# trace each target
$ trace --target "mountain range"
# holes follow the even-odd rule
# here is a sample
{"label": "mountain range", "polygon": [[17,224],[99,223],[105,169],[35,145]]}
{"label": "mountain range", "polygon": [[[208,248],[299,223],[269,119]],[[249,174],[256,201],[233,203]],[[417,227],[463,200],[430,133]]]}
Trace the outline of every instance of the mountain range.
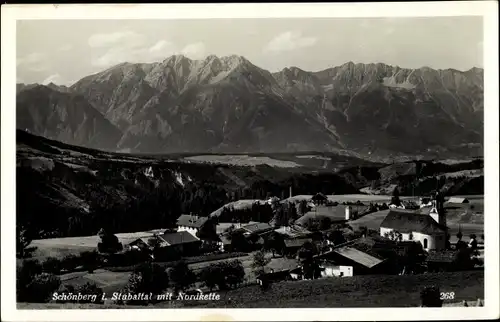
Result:
{"label": "mountain range", "polygon": [[483,136],[483,70],[479,68],[462,71],[451,69],[437,70],[429,68],[410,69],[382,64],[355,64],[351,62],[318,72],[308,72],[296,67],[286,68],[279,72],[273,73],[258,67],[242,56],[219,57],[212,55],[202,60],[192,60],[180,54],[156,63],[143,64],[123,63],[82,79],[69,87],[55,85],[17,84],[17,128],[67,143],[111,151],[146,153],[199,152],[221,153],[322,151],[326,152],[349,151],[363,155],[414,155],[467,156],[482,154]]}

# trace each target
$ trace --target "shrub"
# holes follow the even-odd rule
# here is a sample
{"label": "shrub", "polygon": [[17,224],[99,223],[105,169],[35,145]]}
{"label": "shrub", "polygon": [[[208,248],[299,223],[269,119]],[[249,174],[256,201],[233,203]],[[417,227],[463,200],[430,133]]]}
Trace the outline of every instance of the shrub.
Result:
{"label": "shrub", "polygon": [[43,272],[49,273],[52,274],[58,274],[60,273],[62,268],[61,261],[56,258],[52,257],[48,257],[42,264],[42,268]]}
{"label": "shrub", "polygon": [[[157,264],[151,263],[146,263],[138,266],[134,271],[130,277],[127,286],[125,287],[124,294],[129,293],[129,294],[146,293],[160,294],[169,286],[169,277],[165,269]],[[138,304],[147,305],[149,301],[133,300],[127,300],[126,304]],[[120,299],[117,304],[124,303]]]}
{"label": "shrub", "polygon": [[81,261],[84,267],[89,273],[93,273],[93,272],[99,265],[99,256],[96,250],[92,251],[86,251],[81,253],[80,258],[81,256]]}
{"label": "shrub", "polygon": [[38,261],[29,259],[31,260],[24,260],[21,264],[16,267],[16,293],[17,301],[22,302],[28,301],[30,297],[30,293],[28,288],[31,284],[37,275],[42,274],[42,267]]}
{"label": "shrub", "polygon": [[192,285],[195,281],[196,276],[184,261],[179,261],[176,265],[172,267],[169,273],[170,280],[172,281],[176,290],[183,290]]}
{"label": "shrub", "polygon": [[27,287],[24,301],[28,302],[43,303],[49,302],[54,292],[60,287],[61,283],[60,278],[52,274],[42,273],[42,274],[35,276],[33,280]]}
{"label": "shrub", "polygon": [[64,269],[68,271],[72,271],[81,264],[81,260],[78,256],[71,254],[70,254],[66,256],[61,260],[61,265],[62,269]]}

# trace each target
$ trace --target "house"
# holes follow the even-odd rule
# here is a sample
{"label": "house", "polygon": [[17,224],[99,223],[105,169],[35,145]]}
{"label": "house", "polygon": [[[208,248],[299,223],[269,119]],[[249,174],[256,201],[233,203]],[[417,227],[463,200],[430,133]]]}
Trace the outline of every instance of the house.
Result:
{"label": "house", "polygon": [[321,275],[323,277],[352,277],[353,275],[353,266],[337,265],[336,263],[329,261],[322,261],[324,262],[320,263]]}
{"label": "house", "polygon": [[132,250],[142,250],[149,249],[149,245],[147,244],[147,240],[146,240],[143,238],[139,238],[127,244],[128,248],[129,248]]}
{"label": "house", "polygon": [[294,226],[286,226],[288,227],[283,226],[279,228],[274,230],[276,232],[285,236],[285,238],[291,239],[298,238],[305,238],[310,236],[314,233],[302,227],[297,225],[292,225]]}
{"label": "house", "polygon": [[325,204],[328,200],[327,196],[322,193],[318,193],[313,196],[312,197],[311,199],[315,205],[318,205]]}
{"label": "house", "polygon": [[344,266],[351,267],[351,269],[343,268],[337,268],[331,267],[331,272],[344,272],[344,274],[350,273],[348,274],[354,275],[354,270],[358,274],[373,274],[385,272],[385,263],[389,263],[384,259],[360,250],[349,245],[334,249],[315,257],[335,262],[335,266]]}
{"label": "house", "polygon": [[312,242],[312,238],[296,238],[294,239],[286,239],[284,240],[285,248],[284,250],[286,254],[296,254],[297,252],[305,243]]}
{"label": "house", "polygon": [[[177,231],[181,232],[182,231],[186,231],[190,233],[194,236],[196,236],[199,231],[206,225],[210,218],[206,217],[201,217],[196,215],[188,214],[190,215],[184,214],[177,219]],[[215,228],[214,226],[214,230],[215,232]]]}
{"label": "house", "polygon": [[445,250],[437,251],[431,250],[433,251],[429,251],[428,255],[425,261],[427,265],[428,271],[432,272],[441,271],[448,271],[453,270],[456,255],[456,251]]}
{"label": "house", "polygon": [[217,242],[217,245],[220,251],[223,252],[228,252],[232,250],[231,245],[231,240],[229,236],[229,233],[225,233],[218,236],[220,240]]}
{"label": "house", "polygon": [[446,235],[447,231],[446,222],[442,215],[438,213],[434,206],[429,214],[422,214],[413,212],[391,209],[380,225],[380,235],[387,238],[393,234],[399,235],[399,239],[403,241],[419,241],[422,245],[425,251],[432,249],[445,249],[446,245]]}
{"label": "house", "polygon": [[450,197],[448,201],[446,202],[450,203],[461,204],[469,203],[469,200],[467,198],[457,197]]}
{"label": "house", "polygon": [[254,234],[261,235],[272,231],[273,227],[267,223],[255,222],[256,223],[251,223],[243,226],[239,229],[243,230],[245,236],[253,235]]}

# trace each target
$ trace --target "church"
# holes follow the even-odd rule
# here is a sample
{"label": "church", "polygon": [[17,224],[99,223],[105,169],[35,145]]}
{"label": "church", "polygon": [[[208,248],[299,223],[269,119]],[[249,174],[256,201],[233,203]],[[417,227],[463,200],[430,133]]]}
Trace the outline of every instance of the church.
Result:
{"label": "church", "polygon": [[380,226],[380,235],[384,237],[388,237],[392,236],[397,239],[398,238],[403,241],[419,241],[425,250],[441,250],[446,248],[446,238],[447,234],[446,217],[444,213],[443,199],[438,193],[432,200],[431,210],[428,214],[411,211],[407,211],[399,209],[391,209],[388,214],[382,222]]}

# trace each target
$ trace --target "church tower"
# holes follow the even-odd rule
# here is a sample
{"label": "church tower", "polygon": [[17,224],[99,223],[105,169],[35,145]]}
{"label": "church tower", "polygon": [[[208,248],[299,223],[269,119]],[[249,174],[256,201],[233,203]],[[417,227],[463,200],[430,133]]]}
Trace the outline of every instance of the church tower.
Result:
{"label": "church tower", "polygon": [[433,197],[432,202],[432,206],[429,215],[438,223],[446,227],[446,217],[444,209],[444,205],[443,198],[439,192],[437,192]]}

